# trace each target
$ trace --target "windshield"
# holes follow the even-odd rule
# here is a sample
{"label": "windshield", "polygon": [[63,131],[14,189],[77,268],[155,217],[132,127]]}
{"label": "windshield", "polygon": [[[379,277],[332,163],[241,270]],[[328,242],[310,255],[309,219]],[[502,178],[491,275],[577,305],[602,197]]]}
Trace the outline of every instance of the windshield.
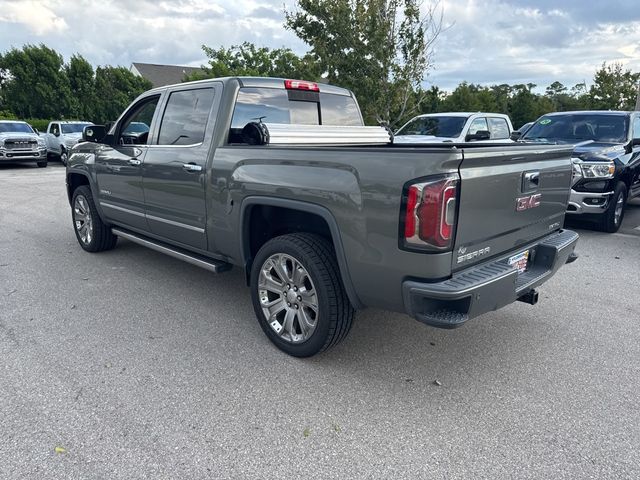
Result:
{"label": "windshield", "polygon": [[88,123],[71,123],[69,124],[63,124],[61,125],[61,129],[63,134],[76,133],[81,133],[83,130],[85,126],[92,125]]}
{"label": "windshield", "polygon": [[28,124],[19,122],[2,122],[0,125],[0,133],[35,133],[31,127]]}
{"label": "windshield", "polygon": [[521,137],[525,140],[546,141],[557,141],[571,143],[577,143],[589,140],[608,143],[623,143],[627,140],[628,124],[628,117],[624,115],[590,114],[569,114],[561,115],[543,116]]}
{"label": "windshield", "polygon": [[460,135],[466,122],[469,117],[459,116],[440,116],[436,117],[423,117],[415,118],[396,132],[396,135],[426,135],[440,137],[456,138]]}

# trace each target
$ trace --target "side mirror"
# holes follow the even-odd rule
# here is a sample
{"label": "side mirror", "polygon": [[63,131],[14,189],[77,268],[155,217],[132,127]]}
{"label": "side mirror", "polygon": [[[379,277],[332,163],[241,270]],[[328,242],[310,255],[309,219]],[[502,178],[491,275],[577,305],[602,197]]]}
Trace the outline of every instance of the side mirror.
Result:
{"label": "side mirror", "polygon": [[90,125],[83,128],[82,138],[84,141],[96,143],[101,143],[107,135],[107,128],[102,125]]}
{"label": "side mirror", "polygon": [[59,130],[54,130],[53,133],[54,136],[59,137],[60,135],[60,134]]}
{"label": "side mirror", "polygon": [[479,130],[474,134],[467,134],[465,138],[465,141],[470,142],[468,141],[490,140],[491,136],[489,131],[485,130]]}
{"label": "side mirror", "polygon": [[515,141],[519,140],[521,138],[522,134],[520,131],[512,131],[510,135],[510,140]]}

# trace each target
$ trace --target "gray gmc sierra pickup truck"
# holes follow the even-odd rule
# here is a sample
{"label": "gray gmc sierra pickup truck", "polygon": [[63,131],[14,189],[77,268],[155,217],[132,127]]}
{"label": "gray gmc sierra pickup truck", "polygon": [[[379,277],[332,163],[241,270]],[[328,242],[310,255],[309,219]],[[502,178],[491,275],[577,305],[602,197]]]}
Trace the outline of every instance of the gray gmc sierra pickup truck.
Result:
{"label": "gray gmc sierra pickup truck", "polygon": [[219,273],[237,265],[245,270],[255,311],[263,331],[277,347],[294,356],[311,356],[332,346],[344,338],[351,326],[355,309],[369,306],[404,312],[429,325],[449,328],[518,300],[534,304],[538,300],[535,288],[551,277],[562,265],[575,259],[576,232],[561,229],[569,197],[572,171],[571,147],[517,144],[493,145],[472,144],[394,145],[386,129],[364,126],[356,100],[350,91],[329,85],[270,78],[221,78],[157,88],[139,96],[111,127],[86,126],[82,141],[73,147],[68,162],[66,180],[75,233],[82,248],[90,253],[112,249],[119,236]]}

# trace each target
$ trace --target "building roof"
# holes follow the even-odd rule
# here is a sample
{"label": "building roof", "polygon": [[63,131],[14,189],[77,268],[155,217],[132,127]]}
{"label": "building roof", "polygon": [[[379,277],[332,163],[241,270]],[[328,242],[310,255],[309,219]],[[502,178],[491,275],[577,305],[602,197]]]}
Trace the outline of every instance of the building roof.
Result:
{"label": "building roof", "polygon": [[133,62],[130,70],[134,73],[143,77],[151,82],[154,87],[158,87],[180,83],[183,81],[186,76],[198,72],[204,71],[199,67],[154,64]]}

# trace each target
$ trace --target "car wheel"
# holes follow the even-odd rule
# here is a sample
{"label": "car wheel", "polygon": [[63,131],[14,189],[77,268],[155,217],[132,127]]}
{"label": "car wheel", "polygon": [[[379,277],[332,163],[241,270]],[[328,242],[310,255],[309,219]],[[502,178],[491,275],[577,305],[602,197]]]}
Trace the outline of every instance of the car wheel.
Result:
{"label": "car wheel", "polygon": [[627,186],[622,182],[618,182],[615,191],[611,198],[610,203],[606,211],[604,212],[601,225],[601,230],[611,233],[617,232],[622,223],[624,216],[624,210],[627,198]]}
{"label": "car wheel", "polygon": [[68,158],[68,154],[64,147],[61,147],[61,151],[60,156],[59,158],[61,163],[66,166],[67,164]]}
{"label": "car wheel", "polygon": [[344,290],[333,246],[324,238],[313,234],[299,233],[280,236],[270,240],[262,246],[253,262],[251,273],[251,292],[254,309],[263,330],[271,341],[280,349],[290,355],[298,357],[309,357],[330,348],[342,340],[350,330],[355,312]]}
{"label": "car wheel", "polygon": [[44,161],[38,161],[37,163],[37,167],[42,168],[43,168],[47,167],[48,163],[46,160]]}
{"label": "car wheel", "polygon": [[117,242],[117,237],[111,231],[110,227],[103,223],[97,211],[89,186],[80,186],[74,191],[72,199],[72,217],[75,234],[80,246],[85,250],[89,252],[98,252],[108,250],[114,248]]}

